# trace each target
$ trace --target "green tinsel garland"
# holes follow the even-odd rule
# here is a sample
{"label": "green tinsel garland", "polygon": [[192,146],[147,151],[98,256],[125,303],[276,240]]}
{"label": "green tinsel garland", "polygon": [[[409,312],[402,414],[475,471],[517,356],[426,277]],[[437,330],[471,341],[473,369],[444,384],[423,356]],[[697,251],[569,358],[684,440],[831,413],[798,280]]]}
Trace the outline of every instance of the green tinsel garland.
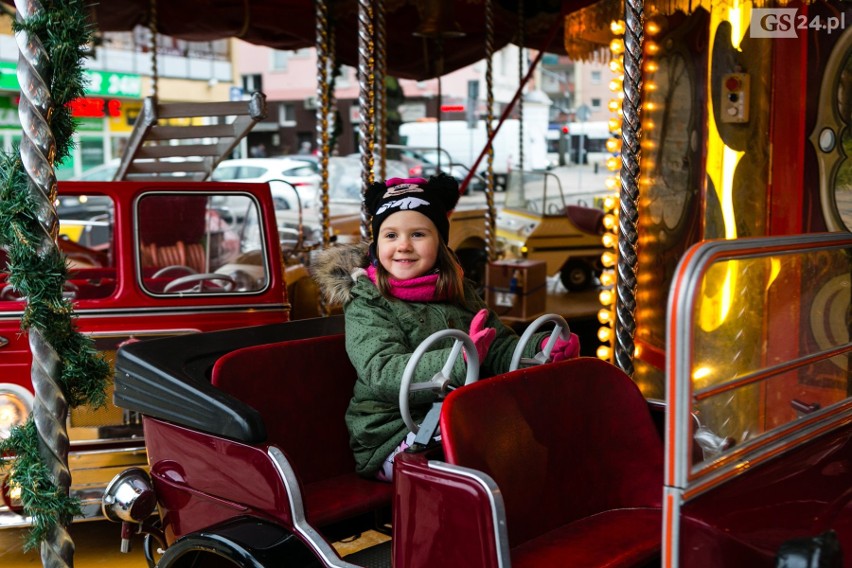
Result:
{"label": "green tinsel garland", "polygon": [[[0,244],[8,250],[10,276],[9,283],[28,299],[20,329],[36,328],[59,355],[61,362],[60,384],[70,409],[84,404],[99,408],[106,402],[105,388],[110,372],[108,363],[96,352],[92,340],[76,331],[71,303],[62,297],[62,288],[68,272],[65,261],[57,247],[41,258],[36,251],[42,232],[35,214],[36,208],[27,188],[27,175],[19,158],[19,154],[0,154]],[[84,50],[91,40],[91,29],[85,17],[88,11],[83,0],[56,0],[44,2],[44,11],[25,21],[14,23],[14,31],[24,31],[42,41],[52,65],[53,75],[50,90],[54,105],[50,126],[56,141],[56,163],[68,157],[73,145],[72,135],[76,126],[67,103],[84,95],[84,77],[81,62],[85,54]],[[21,488],[24,512],[33,518],[33,526],[26,544],[28,550],[46,539],[56,523],[67,525],[80,510],[79,502],[58,490],[39,454],[38,432],[31,417],[24,426],[13,429],[11,436],[0,442],[0,454],[12,457],[1,465],[9,470],[11,482]]]}

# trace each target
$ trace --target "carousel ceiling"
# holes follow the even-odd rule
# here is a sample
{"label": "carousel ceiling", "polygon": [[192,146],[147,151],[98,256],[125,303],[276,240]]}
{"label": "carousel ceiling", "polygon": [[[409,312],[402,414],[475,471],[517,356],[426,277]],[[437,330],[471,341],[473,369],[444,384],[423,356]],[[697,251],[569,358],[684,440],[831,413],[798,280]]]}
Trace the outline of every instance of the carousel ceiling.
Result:
{"label": "carousel ceiling", "polygon": [[[90,9],[95,26],[102,31],[128,31],[137,26],[148,26],[154,21],[158,33],[197,42],[236,36],[250,43],[288,50],[314,46],[316,38],[316,12],[314,0],[100,0],[91,4]],[[485,57],[485,27],[484,0],[384,0],[388,75],[411,79],[426,79],[461,68]],[[524,46],[563,54],[564,15],[590,4],[592,0],[524,0]],[[358,66],[358,28],[359,4],[357,0],[329,0],[329,19],[333,22],[335,51],[339,61],[350,66]],[[516,0],[493,0],[494,50],[519,41],[519,17]],[[415,32],[425,33],[428,37],[415,36]]]}

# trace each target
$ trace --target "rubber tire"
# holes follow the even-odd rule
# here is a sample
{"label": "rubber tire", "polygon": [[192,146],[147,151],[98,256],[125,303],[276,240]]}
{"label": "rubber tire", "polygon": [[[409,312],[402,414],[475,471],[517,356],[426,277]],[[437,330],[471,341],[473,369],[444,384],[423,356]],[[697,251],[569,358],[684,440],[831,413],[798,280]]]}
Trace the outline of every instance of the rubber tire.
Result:
{"label": "rubber tire", "polygon": [[592,269],[586,262],[579,260],[569,260],[563,267],[560,272],[560,279],[564,287],[571,292],[577,292],[586,290],[592,287],[593,277]]}

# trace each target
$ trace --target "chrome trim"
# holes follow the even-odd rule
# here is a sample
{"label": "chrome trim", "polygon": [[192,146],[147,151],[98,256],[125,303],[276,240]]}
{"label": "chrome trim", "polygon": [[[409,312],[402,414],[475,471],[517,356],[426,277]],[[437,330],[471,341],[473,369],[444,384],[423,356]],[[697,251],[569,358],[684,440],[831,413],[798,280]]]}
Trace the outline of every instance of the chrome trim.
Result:
{"label": "chrome trim", "polygon": [[10,343],[9,339],[4,336],[0,336],[0,348],[4,347]]}
{"label": "chrome trim", "polygon": [[511,564],[509,543],[505,507],[500,489],[493,479],[482,471],[430,459],[427,463],[428,467],[437,471],[458,475],[474,481],[485,489],[491,506],[495,541],[497,545],[496,554],[499,568],[509,568]]}
{"label": "chrome trim", "polygon": [[362,568],[342,560],[332,546],[306,520],[303,501],[300,486],[294,471],[283,452],[276,447],[270,446],[267,451],[285,487],[290,506],[293,525],[295,530],[310,547],[318,554],[325,565],[330,568]]}
{"label": "chrome trim", "polygon": [[835,429],[849,423],[852,410],[840,408],[837,412],[819,417],[793,435],[788,431],[773,434],[777,437],[735,457],[727,456],[715,472],[711,464],[698,474],[691,472],[690,427],[693,392],[691,377],[692,349],[694,338],[694,307],[704,276],[712,264],[721,260],[742,260],[808,251],[852,248],[852,237],[847,233],[819,233],[802,235],[747,238],[699,242],[689,248],[678,263],[668,296],[666,323],[666,403],[670,412],[666,413],[665,436],[663,525],[663,566],[679,567],[679,527],[681,506],[686,501],[716,486],[742,471],[773,458],[806,439]]}
{"label": "chrome trim", "polygon": [[[101,317],[133,317],[133,315],[142,313],[146,314],[167,315],[207,313],[251,313],[259,311],[277,311],[286,312],[291,308],[290,303],[282,303],[248,304],[241,304],[237,306],[224,305],[202,306],[149,307],[115,308],[95,308],[75,307],[75,318],[80,319],[96,316]],[[0,318],[8,317],[20,319],[23,315],[24,310],[0,311]]]}

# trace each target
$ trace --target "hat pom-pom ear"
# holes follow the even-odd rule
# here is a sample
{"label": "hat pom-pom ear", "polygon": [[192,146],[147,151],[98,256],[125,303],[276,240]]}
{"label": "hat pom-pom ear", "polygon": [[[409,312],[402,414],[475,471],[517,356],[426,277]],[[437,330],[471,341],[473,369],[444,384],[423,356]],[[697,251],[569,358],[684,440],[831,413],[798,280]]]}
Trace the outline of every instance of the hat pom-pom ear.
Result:
{"label": "hat pom-pom ear", "polygon": [[364,195],[364,199],[367,209],[370,214],[375,214],[376,208],[385,193],[386,193],[387,189],[385,182],[378,181],[369,185]]}
{"label": "hat pom-pom ear", "polygon": [[452,211],[456,206],[459,200],[459,182],[453,177],[445,173],[441,173],[431,177],[428,183],[429,188],[435,191],[447,211]]}

